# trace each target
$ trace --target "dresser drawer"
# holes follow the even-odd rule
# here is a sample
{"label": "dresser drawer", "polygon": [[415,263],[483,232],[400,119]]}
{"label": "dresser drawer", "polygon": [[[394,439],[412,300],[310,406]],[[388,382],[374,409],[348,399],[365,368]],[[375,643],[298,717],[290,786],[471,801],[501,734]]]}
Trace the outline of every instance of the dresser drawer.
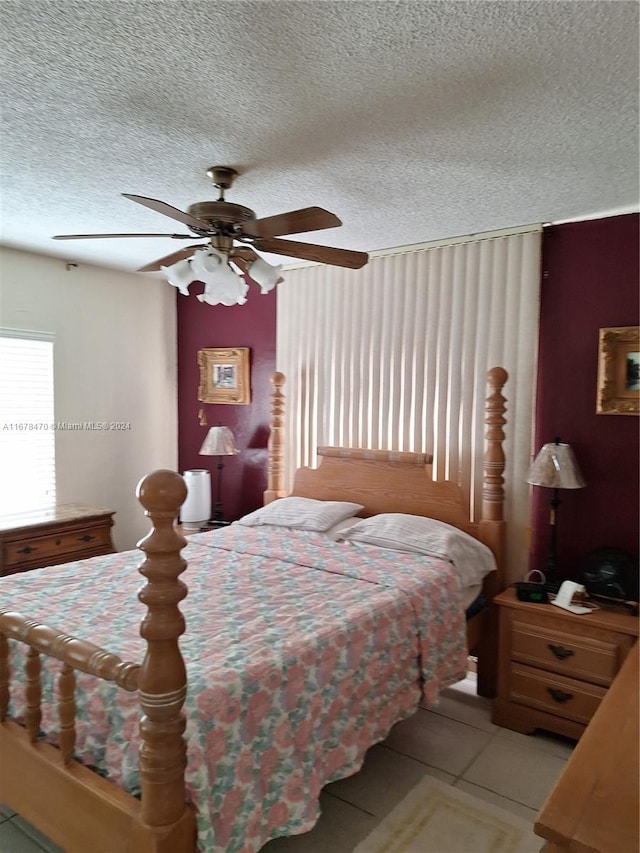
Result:
{"label": "dresser drawer", "polygon": [[107,554],[112,549],[110,529],[103,526],[94,528],[89,527],[81,530],[68,531],[64,533],[52,533],[46,536],[28,536],[18,542],[8,542],[6,546],[5,557],[7,568],[26,563],[37,562],[43,565],[65,562],[67,558],[72,559],[86,551],[96,553],[103,548]]}
{"label": "dresser drawer", "polygon": [[611,641],[572,634],[515,620],[512,625],[511,655],[513,660],[555,672],[564,673],[576,678],[607,686],[611,683],[619,668],[624,654],[630,646],[630,639],[619,635],[611,635]]}
{"label": "dresser drawer", "polygon": [[606,692],[604,688],[530,667],[512,664],[510,676],[510,700],[543,711],[586,725],[592,717]]}

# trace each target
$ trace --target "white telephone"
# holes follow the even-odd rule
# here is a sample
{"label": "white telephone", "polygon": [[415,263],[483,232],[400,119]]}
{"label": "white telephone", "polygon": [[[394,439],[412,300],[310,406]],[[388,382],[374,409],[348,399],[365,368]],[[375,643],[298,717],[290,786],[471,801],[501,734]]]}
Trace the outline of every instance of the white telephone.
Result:
{"label": "white telephone", "polygon": [[572,604],[572,600],[575,594],[585,594],[585,587],[575,582],[566,580],[562,583],[558,592],[555,598],[551,600],[551,604],[555,605],[576,614],[585,614],[593,612],[594,607],[588,607]]}

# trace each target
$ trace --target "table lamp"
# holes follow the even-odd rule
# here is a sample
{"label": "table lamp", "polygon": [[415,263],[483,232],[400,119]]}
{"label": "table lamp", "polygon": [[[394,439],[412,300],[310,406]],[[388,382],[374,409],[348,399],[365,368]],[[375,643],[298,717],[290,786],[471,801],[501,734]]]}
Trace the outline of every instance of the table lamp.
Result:
{"label": "table lamp", "polygon": [[216,487],[216,498],[214,506],[213,520],[219,522],[223,520],[223,513],[221,497],[223,462],[222,457],[239,453],[232,431],[226,426],[219,425],[210,428],[198,454],[218,457]]}
{"label": "table lamp", "polygon": [[559,586],[557,578],[556,550],[557,512],[560,501],[558,497],[558,489],[579,489],[586,485],[579,468],[572,449],[569,445],[556,438],[555,442],[546,444],[542,447],[531,465],[526,482],[532,485],[545,487],[551,489],[550,505],[550,529],[549,550],[544,571],[546,578],[546,587],[551,592],[556,592]]}

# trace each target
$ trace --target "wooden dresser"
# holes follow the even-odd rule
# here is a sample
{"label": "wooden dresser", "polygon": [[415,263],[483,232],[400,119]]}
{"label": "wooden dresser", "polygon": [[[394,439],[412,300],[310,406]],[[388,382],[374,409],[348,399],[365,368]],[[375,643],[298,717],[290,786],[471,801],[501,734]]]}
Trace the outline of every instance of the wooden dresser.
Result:
{"label": "wooden dresser", "polygon": [[111,536],[114,511],[109,509],[67,504],[34,511],[4,515],[0,516],[0,577],[16,573],[114,552]]}
{"label": "wooden dresser", "polygon": [[577,615],[549,604],[519,602],[512,587],[493,599],[499,610],[499,641],[498,694],[493,704],[492,723],[524,733],[530,733],[540,728],[577,739],[581,736],[607,692],[638,636],[638,618],[621,608],[603,606],[598,610],[586,615]]}
{"label": "wooden dresser", "polygon": [[636,853],[640,848],[638,809],[640,791],[639,758],[640,742],[639,719],[639,659],[637,643],[628,656],[541,810],[534,825],[534,832],[547,840],[546,853]]}

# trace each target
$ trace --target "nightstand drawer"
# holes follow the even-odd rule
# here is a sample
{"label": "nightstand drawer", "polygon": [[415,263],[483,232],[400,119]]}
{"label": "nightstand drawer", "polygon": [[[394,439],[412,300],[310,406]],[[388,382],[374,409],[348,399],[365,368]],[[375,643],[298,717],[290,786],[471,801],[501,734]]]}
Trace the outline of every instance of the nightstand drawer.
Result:
{"label": "nightstand drawer", "polygon": [[609,685],[620,667],[621,652],[630,646],[623,637],[613,635],[611,642],[595,639],[588,636],[578,636],[520,621],[515,619],[512,626],[512,640],[511,655],[514,660],[547,670],[570,675],[574,678],[581,678],[598,684]]}
{"label": "nightstand drawer", "polygon": [[70,532],[40,536],[26,536],[22,540],[7,543],[5,555],[7,568],[32,561],[36,561],[42,565],[58,563],[67,559],[72,560],[85,551],[97,553],[101,550],[108,552],[113,550],[111,541],[110,528],[103,526],[99,527],[80,529]]}
{"label": "nightstand drawer", "polygon": [[511,668],[510,681],[510,700],[549,713],[586,725],[592,717],[606,692],[604,688],[514,663]]}

